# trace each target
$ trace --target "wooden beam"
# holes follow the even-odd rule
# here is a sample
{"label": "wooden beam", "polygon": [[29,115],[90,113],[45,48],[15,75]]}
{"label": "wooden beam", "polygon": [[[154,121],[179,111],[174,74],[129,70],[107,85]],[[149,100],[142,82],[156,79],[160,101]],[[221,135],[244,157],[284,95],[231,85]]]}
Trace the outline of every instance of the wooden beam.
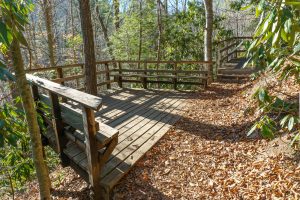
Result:
{"label": "wooden beam", "polygon": [[52,93],[78,103],[94,110],[98,110],[101,108],[102,100],[100,97],[95,96],[70,88],[53,82],[48,80],[44,79],[28,74],[26,74],[27,80],[31,83],[37,86],[45,89],[49,91]]}
{"label": "wooden beam", "polygon": [[90,183],[95,194],[95,197],[100,199],[99,196],[100,198],[99,192],[101,191],[100,182],[100,176],[101,174],[99,160],[97,147],[96,132],[96,128],[94,112],[92,109],[88,108],[82,107],[83,121],[86,139],[86,152],[88,164],[89,183]]}

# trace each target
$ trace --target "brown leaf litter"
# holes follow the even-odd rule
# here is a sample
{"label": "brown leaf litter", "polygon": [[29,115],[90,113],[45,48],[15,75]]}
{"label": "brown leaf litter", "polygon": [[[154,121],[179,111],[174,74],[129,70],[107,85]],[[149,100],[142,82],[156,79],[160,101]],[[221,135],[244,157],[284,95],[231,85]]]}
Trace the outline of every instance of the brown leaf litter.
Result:
{"label": "brown leaf litter", "polygon": [[[181,119],[136,165],[120,182],[113,191],[113,199],[144,199],[167,199],[287,199],[300,199],[300,156],[289,148],[287,138],[278,138],[270,142],[259,137],[247,138],[245,135],[253,123],[255,117],[245,116],[244,112],[249,104],[249,95],[246,91],[251,89],[252,83],[239,84],[235,83],[214,83],[206,91],[196,92],[188,102],[188,109]],[[87,184],[81,179],[69,168],[62,169],[59,167],[52,175],[52,179],[56,180],[55,188],[52,193],[54,199],[87,199],[88,193]],[[29,191],[20,198],[34,199],[38,196],[37,191]],[[36,184],[30,188],[37,188]],[[65,174],[59,178],[61,173]]]}

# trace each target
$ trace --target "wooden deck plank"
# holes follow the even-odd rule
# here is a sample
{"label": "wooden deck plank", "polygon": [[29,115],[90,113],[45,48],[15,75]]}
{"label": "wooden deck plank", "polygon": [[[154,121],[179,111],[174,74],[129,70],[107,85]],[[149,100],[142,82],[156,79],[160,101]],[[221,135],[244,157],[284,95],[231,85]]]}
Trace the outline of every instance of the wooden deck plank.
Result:
{"label": "wooden deck plank", "polygon": [[137,115],[129,119],[118,126],[117,125],[117,129],[120,131],[119,138],[119,143],[122,141],[124,136],[123,136],[128,130],[132,132],[133,131],[132,129],[135,125],[136,124],[142,123],[145,124],[145,122],[143,122],[143,120],[148,119],[148,121],[154,118],[157,110],[162,110],[163,106],[165,106],[165,103],[169,103],[170,99],[163,99],[163,100],[160,104],[156,104],[152,107],[142,111],[144,111],[145,112],[137,113]]}
{"label": "wooden deck plank", "polygon": [[149,101],[136,108],[136,109],[129,113],[127,113],[123,115],[119,116],[116,118],[106,123],[112,127],[116,127],[118,125],[122,123],[126,120],[135,116],[137,113],[142,112],[149,107],[155,104],[155,103],[165,97],[163,96],[156,96]]}
{"label": "wooden deck plank", "polygon": [[[104,123],[106,123],[108,121],[112,120],[121,115],[125,113],[132,112],[130,111],[134,110],[139,107],[143,104],[152,99],[158,96],[156,95],[146,95],[148,94],[141,96],[140,98],[136,99],[133,101],[126,101],[123,106],[119,107],[116,108],[111,110],[112,111],[101,115],[101,120],[102,118]],[[97,112],[97,116],[99,116],[98,114]]]}
{"label": "wooden deck plank", "polygon": [[[110,173],[101,179],[101,184],[106,187],[111,189],[112,188],[113,188],[115,184],[117,184],[120,179],[124,176],[145,153],[151,149],[154,145],[170,128],[180,117],[178,114],[178,117],[173,117],[173,118],[169,115],[170,116],[166,118],[161,122],[159,122],[161,126],[161,128],[157,131],[155,135],[154,135],[146,142],[140,146],[140,148],[129,156],[126,160],[119,165]],[[178,111],[174,113],[178,113],[180,111]]]}
{"label": "wooden deck plank", "polygon": [[142,115],[138,117],[134,120],[130,122],[131,123],[126,126],[131,128],[128,128],[124,127],[118,130],[122,133],[119,136],[119,143],[123,142],[126,139],[134,139],[130,136],[137,131],[143,131],[139,129],[143,128],[150,123],[154,123],[160,120],[161,118],[161,116],[165,116],[170,110],[167,109],[171,106],[172,106],[172,104],[176,103],[177,100],[171,99],[166,99],[165,104],[160,104],[155,108],[151,110],[149,110],[149,112]]}
{"label": "wooden deck plank", "polygon": [[[141,117],[142,115],[142,119],[149,116],[151,113],[162,106],[161,104],[167,101],[169,99],[165,98],[162,98],[164,99],[160,99],[159,101],[152,105],[144,108],[145,109],[140,109],[139,111],[135,113],[135,115],[128,118],[127,118],[115,127],[116,129],[121,130],[123,128],[128,129],[132,128],[132,121],[136,120],[136,119]],[[119,136],[123,134],[123,131],[118,131],[120,132]]]}
{"label": "wooden deck plank", "polygon": [[[98,116],[96,120],[106,121],[106,124],[119,130],[118,144],[107,162],[101,174],[101,184],[109,189],[111,189],[134,165],[147,151],[151,149],[156,142],[163,136],[180,117],[180,115],[185,104],[185,100],[188,95],[174,91],[154,91],[140,90],[136,91],[132,90],[119,90],[116,92],[112,92],[106,96],[102,96],[104,108],[95,114]],[[86,171],[87,169],[87,158],[86,153],[74,144],[68,144],[66,149],[64,151],[70,159],[82,169]],[[75,104],[73,109],[77,109]],[[85,135],[81,135],[82,140]]]}
{"label": "wooden deck plank", "polygon": [[[169,113],[172,113],[172,111],[176,110],[177,106],[180,106],[181,101],[177,101],[174,105],[173,107],[169,107],[168,113],[161,114],[157,116],[157,120],[153,120],[148,122],[147,124],[143,124],[139,126],[137,126],[137,131],[136,131],[131,135],[127,137],[129,137],[133,139],[131,140],[125,140],[117,145],[115,149],[112,153],[113,157],[109,159],[106,165],[103,170],[103,175],[105,175],[109,173],[115,166],[117,166],[125,160],[144,143],[154,134],[158,131],[161,125],[163,125],[168,122],[168,121],[165,120],[173,117],[175,117]],[[162,123],[162,121],[165,122],[165,123]]]}
{"label": "wooden deck plank", "polygon": [[[123,107],[121,106],[127,105],[127,102],[132,101],[146,95],[146,93],[142,92],[138,92],[134,95],[132,95],[127,98],[108,97],[102,96],[104,97],[101,97],[105,99],[105,103],[101,110],[98,112],[96,113],[98,114],[107,113],[112,111],[113,109]],[[150,96],[150,93],[149,94]]]}

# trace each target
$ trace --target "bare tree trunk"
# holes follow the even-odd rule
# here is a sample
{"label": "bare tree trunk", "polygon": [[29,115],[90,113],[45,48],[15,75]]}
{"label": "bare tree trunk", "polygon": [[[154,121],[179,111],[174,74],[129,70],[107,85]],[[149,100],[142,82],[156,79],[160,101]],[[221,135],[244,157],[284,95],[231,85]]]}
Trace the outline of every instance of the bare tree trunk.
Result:
{"label": "bare tree trunk", "polygon": [[104,38],[106,42],[106,44],[108,48],[108,50],[112,60],[115,60],[113,53],[113,51],[110,40],[108,35],[108,31],[103,19],[100,13],[99,6],[96,7],[96,11],[98,18],[98,19],[100,23]]}
{"label": "bare tree trunk", "polygon": [[[206,22],[204,38],[204,46],[205,48],[204,53],[204,57],[205,61],[212,61],[212,44],[213,26],[213,1],[211,0],[204,0],[205,11],[206,15]],[[209,84],[212,80],[213,76],[213,71],[212,64],[208,64],[207,66],[208,74],[208,80]]]}
{"label": "bare tree trunk", "polygon": [[[142,48],[142,35],[143,31],[142,22],[143,17],[142,12],[143,12],[142,9],[142,0],[140,0],[139,3],[139,13],[140,17],[139,22],[139,46],[138,57],[138,61],[142,61],[141,60]],[[140,62],[138,64],[138,68],[140,68]]]}
{"label": "bare tree trunk", "polygon": [[157,16],[158,32],[157,47],[157,61],[160,61],[161,59],[161,46],[162,34],[162,30],[161,15],[161,11],[160,0],[157,0]]}
{"label": "bare tree trunk", "polygon": [[94,41],[92,24],[90,7],[89,0],[79,0],[80,11],[81,19],[81,26],[83,37],[84,44],[85,76],[85,82],[86,92],[93,95],[97,95],[97,86],[96,67],[95,52]]}
{"label": "bare tree trunk", "polygon": [[120,11],[120,5],[119,0],[113,0],[114,10],[114,22],[116,31],[118,31],[120,27],[120,19],[119,15]]}
{"label": "bare tree trunk", "polygon": [[[73,0],[70,0],[70,9],[71,15],[70,13],[71,17],[71,23],[72,37],[74,40],[75,36],[75,30],[74,21],[74,17],[73,12],[74,14],[73,9],[74,9],[73,6]],[[72,48],[73,50],[73,58],[74,62],[77,62],[77,58],[75,46],[74,44]]]}
{"label": "bare tree trunk", "polygon": [[165,14],[167,17],[168,13],[168,0],[164,0],[164,4]]}
{"label": "bare tree trunk", "polygon": [[39,185],[40,193],[40,199],[45,200],[50,200],[50,190],[51,184],[50,180],[47,166],[44,160],[42,146],[40,131],[38,124],[36,111],[35,110],[35,105],[28,82],[27,82],[24,69],[24,65],[19,44],[16,40],[12,42],[11,48],[13,64],[15,71],[16,80],[21,97],[22,98],[23,108],[25,112],[28,125],[28,130],[30,134],[31,139],[32,151],[32,155],[36,170]]}
{"label": "bare tree trunk", "polygon": [[55,44],[53,31],[52,24],[53,26],[52,11],[52,7],[51,0],[43,0],[43,6],[42,4],[44,15],[46,28],[47,34],[47,39],[49,55],[50,64],[51,66],[55,66],[55,47],[54,49]]}
{"label": "bare tree trunk", "polygon": [[[157,17],[158,31],[157,48],[157,61],[159,62],[161,59],[161,45],[162,35],[162,31],[161,14],[161,7],[160,0],[157,0]],[[159,63],[158,62],[156,67],[158,71],[159,65]],[[160,88],[160,83],[158,83],[158,88]]]}

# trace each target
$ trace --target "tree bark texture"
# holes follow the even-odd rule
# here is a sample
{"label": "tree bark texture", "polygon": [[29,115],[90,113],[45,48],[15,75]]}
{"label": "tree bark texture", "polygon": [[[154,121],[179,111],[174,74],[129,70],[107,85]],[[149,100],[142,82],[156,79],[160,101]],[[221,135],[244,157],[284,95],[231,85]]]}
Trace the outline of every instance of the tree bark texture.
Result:
{"label": "tree bark texture", "polygon": [[92,24],[90,7],[89,0],[79,0],[81,24],[81,26],[83,37],[84,48],[85,78],[85,84],[86,92],[93,95],[97,95],[97,81],[96,70],[95,49],[94,44],[93,29]]}
{"label": "tree bark texture", "polygon": [[22,100],[23,107],[28,125],[28,130],[30,134],[31,139],[32,151],[32,155],[36,170],[39,185],[40,193],[40,199],[45,200],[50,200],[50,190],[51,184],[50,180],[47,166],[45,160],[44,162],[43,149],[41,139],[40,130],[37,119],[37,114],[35,108],[35,103],[31,93],[30,87],[26,79],[24,68],[24,65],[19,44],[18,41],[13,41],[11,48],[13,64],[15,71],[16,80],[18,87]]}

